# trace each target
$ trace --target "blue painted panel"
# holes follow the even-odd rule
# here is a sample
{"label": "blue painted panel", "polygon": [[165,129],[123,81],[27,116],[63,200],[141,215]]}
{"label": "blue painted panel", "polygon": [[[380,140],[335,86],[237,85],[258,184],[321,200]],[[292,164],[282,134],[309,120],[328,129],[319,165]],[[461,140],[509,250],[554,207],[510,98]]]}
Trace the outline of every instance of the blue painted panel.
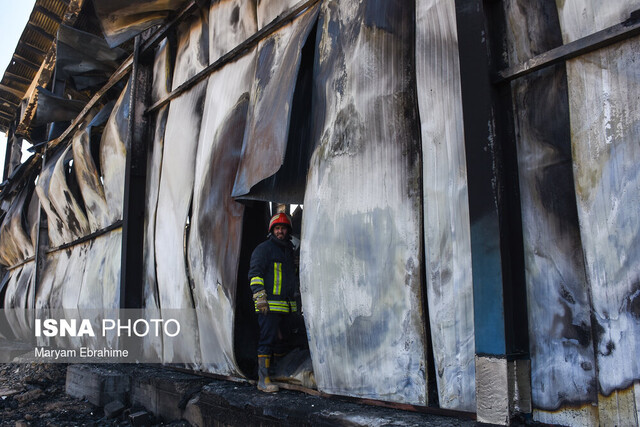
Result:
{"label": "blue painted panel", "polygon": [[504,355],[506,351],[505,337],[501,261],[499,242],[500,237],[497,218],[489,214],[473,224],[471,228],[472,263],[474,290],[474,314],[476,341],[476,353],[498,355]]}

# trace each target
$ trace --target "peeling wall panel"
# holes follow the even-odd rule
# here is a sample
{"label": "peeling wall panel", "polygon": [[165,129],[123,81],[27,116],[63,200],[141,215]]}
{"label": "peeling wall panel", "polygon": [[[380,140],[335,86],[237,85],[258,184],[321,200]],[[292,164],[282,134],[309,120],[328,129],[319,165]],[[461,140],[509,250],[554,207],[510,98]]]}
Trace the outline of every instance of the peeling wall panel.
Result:
{"label": "peeling wall panel", "polygon": [[[161,309],[194,308],[194,303],[191,285],[187,272],[185,248],[185,228],[190,211],[194,180],[195,159],[203,112],[203,105],[207,84],[205,80],[170,103],[163,149],[163,160],[160,180],[156,220],[155,247],[157,278]],[[178,86],[208,65],[208,30],[207,17],[197,14],[182,23],[178,31],[178,42],[176,63],[173,75],[173,88]],[[174,360],[174,354],[183,360],[200,361],[196,319],[189,317],[183,327],[182,342],[164,346],[165,361],[169,362]]]}
{"label": "peeling wall panel", "polygon": [[[110,74],[119,66],[119,62],[126,56],[127,52],[122,49],[109,47],[103,38],[62,24],[59,28],[56,43],[56,79],[65,80],[69,78],[76,79],[86,74],[90,81],[99,77],[96,82],[106,81]],[[81,90],[86,88],[76,85],[76,89]]]}
{"label": "peeling wall panel", "polygon": [[49,245],[52,247],[60,246],[66,241],[70,241],[69,237],[65,236],[65,227],[61,218],[57,213],[49,198],[51,180],[57,161],[64,151],[60,149],[55,153],[50,153],[47,158],[46,162],[43,166],[36,187],[36,191],[42,207],[45,211],[47,216],[47,229],[49,240]]}
{"label": "peeling wall panel", "polygon": [[35,96],[37,99],[35,114],[29,125],[35,127],[54,122],[61,122],[73,120],[83,109],[87,102],[69,99],[54,94],[39,86],[38,85]]}
{"label": "peeling wall panel", "polygon": [[3,219],[0,229],[0,263],[6,267],[13,266],[34,255],[34,248],[33,243],[29,235],[23,226],[22,219],[23,213],[27,206],[27,202],[31,198],[28,184],[14,199],[11,205]]}
{"label": "peeling wall panel", "polygon": [[422,134],[426,278],[432,341],[436,368],[440,407],[475,412],[475,349],[469,213],[458,48],[454,0],[423,0],[417,2],[417,33],[416,38],[417,84]]}
{"label": "peeling wall panel", "polygon": [[74,135],[72,141],[72,146],[74,162],[74,168],[81,191],[88,218],[91,233],[103,228],[111,224],[109,216],[109,210],[104,192],[103,186],[91,153],[91,131],[93,126],[99,126],[103,120],[107,120],[112,109],[108,107],[104,109],[86,126],[81,127]]}
{"label": "peeling wall panel", "polygon": [[[112,224],[114,212],[122,212],[122,196],[118,196],[113,184],[119,180],[118,175],[124,175],[124,149],[117,149],[123,138],[115,123],[125,115],[118,105],[112,110],[112,105],[108,105],[100,111],[91,112],[67,146],[52,155],[42,172],[38,184],[38,195],[49,219],[49,245],[54,248],[64,243],[70,243],[91,233]],[[119,291],[121,230],[114,230],[93,240],[73,245],[66,249],[47,253],[45,266],[36,298],[36,307],[69,310],[74,313],[78,309],[82,310],[105,307],[114,308],[119,306]],[[101,137],[100,170],[104,172],[105,185],[109,184],[111,197],[107,199],[91,153],[91,133],[93,127],[101,126],[109,118],[110,125]],[[77,186],[77,192],[71,190],[70,185]],[[72,179],[78,184],[69,184]]]}
{"label": "peeling wall panel", "polygon": [[318,122],[318,147],[313,156],[305,195],[301,256],[301,292],[315,376],[319,390],[328,393],[423,405],[427,403],[425,340],[421,280],[421,233],[419,133],[413,75],[414,8],[405,2],[395,1],[338,2],[329,0],[323,4],[319,25],[320,37],[316,68],[317,87],[326,88],[313,103],[325,120]]}
{"label": "peeling wall panel", "polygon": [[[164,140],[168,111],[168,105],[160,109],[151,120],[152,136],[147,156],[146,204],[145,211],[144,270],[143,299],[145,308],[159,317],[160,304],[157,284],[155,252],[155,233],[158,197]],[[158,46],[155,55],[153,70],[153,80],[151,94],[151,104],[167,96],[171,89],[171,71],[173,67],[170,57],[170,45],[168,40],[164,39]],[[162,344],[157,340],[153,340],[153,344],[146,342],[144,346],[145,355],[156,360],[162,360]]]}
{"label": "peeling wall panel", "polygon": [[100,152],[99,156],[103,178],[103,186],[106,201],[109,207],[109,220],[113,223],[123,218],[124,188],[124,182],[126,158],[126,148],[125,144],[128,133],[128,123],[130,116],[130,95],[131,85],[130,80],[118,99],[108,120],[104,130],[100,144]]}
{"label": "peeling wall panel", "polygon": [[[23,215],[26,216],[33,191],[33,183],[34,175],[26,177],[27,183],[14,198],[3,219],[0,229],[0,264],[5,267],[10,267],[23,262],[34,255],[34,245],[27,231],[32,227],[31,223],[23,224]],[[0,308],[9,309],[25,309],[33,306],[34,301],[31,290],[34,282],[34,268],[35,262],[32,260],[12,269],[7,270],[7,274],[4,295],[4,300],[0,300]],[[31,339],[30,327],[32,322],[30,318],[25,317],[26,313],[20,310],[16,311],[8,310],[5,314],[8,326],[15,337],[27,340]]]}
{"label": "peeling wall panel", "polygon": [[63,152],[57,161],[53,171],[49,185],[49,195],[50,203],[56,211],[63,222],[66,230],[65,237],[65,244],[85,235],[90,233],[89,224],[84,209],[77,201],[67,183],[66,174],[68,172],[69,164],[73,159],[72,145],[69,145]]}
{"label": "peeling wall panel", "polygon": [[307,11],[290,24],[259,43],[256,72],[251,93],[251,105],[239,169],[233,191],[233,197],[245,196],[250,193],[252,187],[261,181],[274,175],[281,167],[285,158],[291,113],[291,105],[301,59],[301,50],[316,20],[319,6],[315,6]]}
{"label": "peeling wall panel", "polygon": [[[208,80],[202,124],[195,163],[195,177],[192,216],[188,250],[189,270],[193,278],[194,288],[193,293],[197,308],[199,335],[207,338],[199,340],[204,370],[223,375],[241,375],[234,356],[234,322],[238,267],[241,246],[244,206],[233,199],[231,195],[241,151],[249,102],[249,93],[255,70],[256,51],[253,50],[215,73]],[[256,30],[256,25],[245,20],[241,25],[232,18],[237,14],[241,16],[255,16],[255,2],[243,0],[226,0],[212,6],[209,17],[210,28],[228,35],[224,40],[216,40],[213,32],[209,43],[216,46],[213,53],[232,49],[234,45],[251,36]],[[241,286],[248,285],[242,281]]]}
{"label": "peeling wall panel", "polygon": [[[640,364],[637,357],[629,357],[640,353],[640,220],[637,207],[640,201],[640,144],[640,105],[638,101],[640,94],[640,41],[636,37],[567,62],[575,188],[584,254],[593,307],[592,317],[600,392],[606,396],[615,391],[626,389],[636,380],[640,379]],[[558,4],[559,17],[565,43],[584,35],[619,23],[627,19],[630,11],[640,8],[640,2],[599,2],[591,0],[569,0]],[[614,408],[600,403],[600,420],[609,419],[611,411],[618,411],[624,420],[624,408]]]}
{"label": "peeling wall panel", "polygon": [[[592,403],[597,402],[597,389],[595,385],[596,367],[591,336],[590,303],[583,259],[572,172],[568,98],[565,66],[558,65],[512,83],[517,139],[519,177],[523,226],[530,346],[532,369],[532,397],[536,419],[549,423],[565,424],[569,421],[587,425],[597,420]],[[562,44],[555,1],[538,2],[534,5],[523,0],[512,0],[505,3],[507,17],[511,65],[515,65]]]}
{"label": "peeling wall panel", "polygon": [[31,287],[33,286],[34,262],[30,262],[10,271],[10,278],[6,286],[6,291],[3,308],[6,309],[19,309],[5,311],[8,325],[16,338],[27,341],[32,340],[32,319],[27,318],[27,312],[22,310],[28,308],[33,301],[30,299]]}

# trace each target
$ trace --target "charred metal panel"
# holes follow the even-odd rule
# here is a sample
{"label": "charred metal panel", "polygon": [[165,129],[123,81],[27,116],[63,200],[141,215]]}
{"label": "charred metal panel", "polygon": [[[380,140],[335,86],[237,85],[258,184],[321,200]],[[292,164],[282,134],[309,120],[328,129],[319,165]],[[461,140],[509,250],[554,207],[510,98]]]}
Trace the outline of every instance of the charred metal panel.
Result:
{"label": "charred metal panel", "polygon": [[[49,219],[49,240],[51,244],[69,243],[82,236],[89,233],[89,224],[81,202],[75,198],[79,195],[70,188],[67,178],[72,178],[73,170],[71,162],[73,155],[70,144],[66,148],[59,150],[59,154],[50,157],[38,182],[38,194]],[[54,307],[64,309],[77,309],[82,286],[82,273],[85,267],[86,249],[83,245],[77,245],[67,250],[64,258],[59,257],[54,270],[46,267],[41,281],[47,282],[46,276],[48,272],[55,271],[54,276],[50,281],[51,285],[45,288],[50,291],[48,295],[44,295],[39,291],[37,296],[40,300],[37,306]]]}
{"label": "charred metal panel", "polygon": [[[165,106],[158,111],[154,117],[150,119],[152,131],[151,142],[148,146],[146,191],[144,259],[143,294],[144,307],[148,310],[156,310],[160,308],[159,294],[157,286],[155,252],[155,232],[159,186],[166,125],[169,106]],[[156,49],[153,70],[151,97],[152,103],[167,96],[171,89],[171,71],[173,67],[170,55],[170,44],[168,39],[164,39]],[[154,348],[145,343],[145,352],[156,360],[160,360],[163,353],[161,346],[156,339]]]}
{"label": "charred metal panel", "polygon": [[[291,102],[288,134],[283,164],[277,173],[252,187],[250,195],[242,197],[267,201],[274,200],[286,204],[303,204],[310,159],[315,148],[311,135],[314,120],[312,105],[315,47],[316,43],[315,35],[308,38],[302,49],[299,69]],[[311,33],[315,34],[316,30],[312,28]]]}
{"label": "charred metal panel", "polygon": [[49,201],[63,222],[66,233],[65,243],[68,243],[78,238],[90,233],[89,223],[83,206],[72,191],[67,182],[67,175],[73,167],[71,166],[73,158],[72,146],[68,145],[57,160],[51,178],[49,185]]}
{"label": "charred metal panel", "polygon": [[[566,71],[562,64],[513,82],[512,87],[516,126],[522,212],[532,372],[531,376],[533,404],[536,410],[555,411],[554,415],[544,415],[544,422],[564,424],[570,419],[575,423],[588,424],[593,417],[593,409],[590,404],[597,401],[597,390],[595,386],[596,368],[591,337],[590,302],[584,266],[574,189],[572,170]],[[511,65],[516,65],[562,44],[555,1],[532,2],[518,0],[504,2],[508,25],[509,56]]]}
{"label": "charred metal panel", "polygon": [[258,31],[296,5],[301,0],[271,0],[267,1],[261,0],[257,0],[257,13]]}
{"label": "charred metal panel", "polygon": [[0,228],[0,264],[6,267],[13,266],[21,262],[34,255],[34,249],[33,242],[29,233],[29,226],[25,229],[23,222],[23,216],[24,212],[27,208],[31,192],[34,190],[32,186],[25,186],[21,192],[14,198],[2,221]]}
{"label": "charred metal panel", "polygon": [[[6,286],[5,296],[3,304],[5,309],[22,309],[30,306],[33,302],[28,298],[31,294],[31,287],[35,285],[33,279],[35,262],[31,261],[11,271],[9,280]],[[32,339],[32,319],[26,316],[26,311],[20,310],[9,310],[5,312],[8,324],[14,337],[23,340],[28,341]]]}
{"label": "charred metal panel", "polygon": [[[117,102],[115,106],[109,104],[102,111],[92,110],[75,133],[71,136],[67,146],[48,156],[49,160],[43,169],[36,188],[42,206],[47,213],[50,246],[54,247],[47,253],[45,266],[37,292],[35,306],[39,308],[51,308],[81,310],[92,308],[114,308],[119,306],[119,287],[121,231],[116,229],[86,242],[77,243],[65,249],[55,249],[60,245],[74,242],[92,232],[112,225],[111,214],[122,210],[121,201],[123,196],[117,197],[117,189],[113,187],[114,176],[125,172],[117,166],[123,163],[124,153],[108,149],[118,145],[111,140],[118,138],[117,133],[105,131],[101,138],[91,132],[96,128],[100,129],[107,118],[112,124],[123,110]],[[91,145],[101,143],[100,164],[95,165]],[[98,171],[103,171],[104,186],[111,184],[110,194],[104,189]]]}
{"label": "charred metal panel", "polygon": [[100,143],[100,161],[103,180],[104,192],[107,203],[109,207],[109,218],[112,224],[121,219],[123,214],[124,180],[124,174],[126,159],[126,148],[125,143],[128,133],[128,124],[130,112],[130,107],[129,102],[131,86],[129,82],[119,97],[106,125]]}
{"label": "charred metal panel", "polygon": [[93,4],[97,15],[101,23],[102,29],[106,39],[110,46],[116,46],[134,37],[146,29],[158,24],[162,24],[171,13],[187,3],[187,0],[138,0],[134,2],[127,0],[93,0]]}
{"label": "charred metal panel", "polygon": [[[256,1],[261,2],[257,0],[218,0],[211,6],[210,13],[209,60],[209,64],[213,64],[225,54],[229,52],[246,40],[257,31],[256,24]],[[278,1],[272,1],[268,3],[278,3]],[[219,25],[214,25],[215,21]]]}
{"label": "charred metal panel", "polygon": [[[617,391],[629,388],[633,382],[640,379],[640,364],[637,356],[640,352],[640,220],[637,207],[640,200],[640,144],[640,105],[637,100],[640,95],[640,42],[637,37],[567,62],[575,188],[587,276],[592,298],[592,325],[598,373],[598,386],[600,393],[606,396]],[[569,0],[557,3],[563,38],[566,43],[584,35],[626,21],[631,11],[640,8],[640,2],[599,2],[591,0]],[[603,398],[599,405],[601,421],[619,417],[627,422],[628,408],[622,406],[605,405]]]}
{"label": "charred metal panel", "polygon": [[[206,119],[202,121],[196,155],[191,224],[188,241],[188,264],[193,282],[193,295],[197,312],[203,370],[224,375],[241,375],[234,356],[234,323],[238,268],[242,237],[244,206],[232,198],[231,194],[241,153],[249,103],[249,93],[255,71],[256,51],[252,50],[237,60],[228,64],[210,76],[207,83],[203,115]],[[216,55],[228,51],[256,32],[255,5],[254,0],[227,0],[218,2],[210,8],[209,25],[212,31],[209,41],[211,54]],[[215,39],[214,28],[217,34],[224,33],[227,37]],[[239,285],[247,286],[244,281]]]}
{"label": "charred metal panel", "polygon": [[73,100],[58,96],[41,87],[37,87],[37,104],[34,118],[32,119],[31,124],[34,127],[53,122],[58,122],[69,121],[75,118],[86,105],[84,101]]}
{"label": "charred metal panel", "polygon": [[[29,234],[29,230],[32,224],[25,223],[23,219],[29,204],[33,190],[33,183],[28,183],[14,198],[3,219],[0,229],[0,263],[4,267],[8,267],[5,287],[4,291],[0,288],[0,295],[4,295],[4,299],[0,301],[0,307],[6,309],[18,308],[19,309],[29,307],[33,302],[31,288],[33,284],[34,263],[33,258],[34,252],[34,244]],[[22,316],[20,311],[9,310],[5,312],[8,329],[14,337],[21,339],[30,339],[30,319]],[[32,181],[33,175],[25,179]]]}
{"label": "charred metal panel", "polygon": [[324,119],[317,123],[317,148],[312,158],[304,205],[301,257],[301,292],[315,376],[319,390],[330,393],[425,405],[427,400],[425,341],[421,275],[422,250],[419,126],[414,75],[414,6],[404,1],[369,1],[359,2],[328,1],[323,3],[319,25],[319,45],[316,57],[316,86],[326,88],[317,94],[314,105]]}
{"label": "charred metal panel", "polygon": [[[109,103],[99,111],[92,112],[85,120],[89,124],[79,128],[72,137],[72,144],[74,155],[74,168],[88,219],[100,217],[100,221],[95,224],[101,230],[115,223],[109,213],[122,211],[121,202],[124,188],[119,188],[120,197],[107,197],[108,189],[113,194],[117,193],[118,189],[105,187],[115,181],[110,177],[110,173],[124,175],[124,158],[127,152],[108,149],[118,145],[109,141],[110,137],[115,139],[119,136],[109,131],[108,123],[100,140],[96,137],[92,138],[92,129],[101,127],[123,114],[123,103],[128,103],[128,98],[121,96],[115,104]],[[122,241],[122,229],[116,229],[73,247],[73,251],[84,255],[84,264],[80,270],[68,270],[66,280],[81,283],[77,307],[81,316],[89,310],[97,308],[114,309],[120,307],[120,257]],[[100,164],[99,168],[94,165],[91,145],[98,144]],[[82,141],[86,141],[88,150],[77,150]],[[104,188],[98,175],[99,169],[103,174]],[[86,201],[97,202],[95,205]],[[123,94],[129,93],[125,88]]]}
{"label": "charred metal panel", "polygon": [[[233,197],[252,198],[251,189],[261,181],[275,175],[283,164],[287,148],[293,94],[296,84],[301,57],[301,50],[316,20],[319,6],[317,5],[305,12],[293,22],[259,43],[255,77],[251,91],[251,105],[238,173],[233,190]],[[266,200],[282,201],[276,193]]]}
{"label": "charred metal panel", "polygon": [[106,82],[109,77],[116,69],[122,59],[127,55],[123,49],[109,47],[103,38],[76,29],[62,24],[58,30],[56,62],[56,79],[61,80],[72,79],[77,90],[82,90]]}
{"label": "charred metal panel", "polygon": [[101,110],[86,127],[81,127],[75,134],[72,140],[72,146],[74,162],[74,168],[77,175],[81,191],[89,222],[90,231],[94,232],[106,227],[111,224],[109,217],[109,210],[98,170],[94,161],[92,153],[95,149],[92,147],[98,140],[91,138],[92,130],[95,127],[104,125],[111,113],[114,103],[111,103]]}
{"label": "charred metal panel", "polygon": [[[203,82],[172,102],[169,107],[162,157],[156,219],[155,248],[157,281],[162,309],[194,308],[194,299],[186,261],[186,228],[190,216],[195,170],[195,159],[203,113],[205,93],[207,84]],[[173,87],[177,87],[208,65],[208,17],[201,13],[197,13],[183,22],[178,29],[177,57],[173,75]],[[182,360],[191,360],[195,363],[201,359],[197,334],[198,328],[195,317],[184,318],[182,341],[174,346],[165,344],[164,359],[167,363],[174,360],[174,354]]]}
{"label": "charred metal panel", "polygon": [[63,150],[57,150],[57,152],[48,154],[47,158],[47,162],[43,165],[42,170],[37,183],[36,190],[42,207],[45,211],[47,216],[49,241],[51,246],[59,246],[74,239],[70,236],[65,236],[65,229],[63,221],[54,208],[49,199],[49,192],[52,175],[57,161],[63,153]]}
{"label": "charred metal panel", "polygon": [[428,303],[440,407],[475,412],[475,344],[474,333],[469,210],[468,202],[458,47],[454,1],[450,0],[424,0],[417,2],[417,31],[416,38],[417,84],[421,123],[424,199],[425,252]]}

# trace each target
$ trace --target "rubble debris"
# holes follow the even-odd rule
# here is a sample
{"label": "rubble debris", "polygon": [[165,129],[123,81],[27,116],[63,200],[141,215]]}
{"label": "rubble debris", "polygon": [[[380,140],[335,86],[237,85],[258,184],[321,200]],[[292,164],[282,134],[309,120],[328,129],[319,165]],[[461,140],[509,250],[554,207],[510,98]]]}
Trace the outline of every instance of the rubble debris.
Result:
{"label": "rubble debris", "polygon": [[124,411],[126,407],[121,401],[115,400],[106,405],[103,409],[106,418],[109,419],[117,417]]}
{"label": "rubble debris", "polygon": [[17,426],[32,427],[36,426],[87,425],[106,425],[102,410],[86,401],[72,398],[64,393],[65,387],[67,364],[17,363],[10,364],[0,364],[0,421],[0,426]]}

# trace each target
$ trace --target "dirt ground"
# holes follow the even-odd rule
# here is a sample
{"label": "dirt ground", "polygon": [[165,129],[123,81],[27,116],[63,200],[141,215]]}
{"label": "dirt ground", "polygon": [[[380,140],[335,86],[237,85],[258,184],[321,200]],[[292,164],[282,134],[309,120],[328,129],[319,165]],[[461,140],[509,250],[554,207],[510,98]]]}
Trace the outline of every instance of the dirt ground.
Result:
{"label": "dirt ground", "polygon": [[38,363],[18,364],[11,364],[0,364],[0,426],[75,426],[112,425],[113,420],[106,420],[103,416],[102,408],[97,408],[88,402],[72,398],[65,393],[66,364],[42,364]]}
{"label": "dirt ground", "polygon": [[[36,427],[83,426],[131,426],[127,416],[132,410],[127,411],[115,418],[108,419],[104,414],[104,410],[86,401],[73,398],[65,394],[65,385],[67,364],[19,363],[0,364],[0,426],[23,427],[32,426]],[[184,421],[168,424],[159,424],[154,422],[151,414],[151,423],[146,425],[170,425],[174,427],[185,427],[190,425]]]}

